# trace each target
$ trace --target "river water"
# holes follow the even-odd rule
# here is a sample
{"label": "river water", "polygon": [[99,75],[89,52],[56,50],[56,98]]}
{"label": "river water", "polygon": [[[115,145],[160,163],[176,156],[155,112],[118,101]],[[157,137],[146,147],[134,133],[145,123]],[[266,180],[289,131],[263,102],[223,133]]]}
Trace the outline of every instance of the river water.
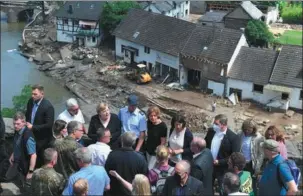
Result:
{"label": "river water", "polygon": [[36,65],[25,58],[19,54],[17,50],[12,50],[18,48],[18,43],[22,38],[22,31],[25,25],[24,23],[11,23],[9,24],[4,21],[1,21],[1,100],[1,108],[6,107],[13,107],[12,96],[19,95],[24,85],[29,84],[40,84],[44,86],[45,90],[45,97],[50,100],[53,105],[55,109],[55,119],[57,115],[65,109],[65,101],[69,98],[75,96],[63,87],[53,79],[47,76],[42,72],[36,69]]}

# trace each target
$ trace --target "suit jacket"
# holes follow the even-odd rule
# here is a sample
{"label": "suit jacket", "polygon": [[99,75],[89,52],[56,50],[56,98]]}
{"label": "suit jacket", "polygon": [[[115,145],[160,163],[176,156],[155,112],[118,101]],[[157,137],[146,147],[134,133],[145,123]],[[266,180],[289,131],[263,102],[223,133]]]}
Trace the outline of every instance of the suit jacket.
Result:
{"label": "suit jacket", "polygon": [[[33,126],[32,130],[34,134],[37,144],[38,149],[42,146],[47,145],[50,141],[52,137],[52,128],[54,121],[54,108],[50,102],[47,99],[43,98],[36,112],[34,121],[33,122]],[[31,118],[33,106],[33,100],[32,98],[28,101],[27,105],[26,116],[26,120],[27,122],[31,122]]]}
{"label": "suit jacket", "polygon": [[[227,129],[226,133],[223,138],[221,144],[218,154],[217,158],[219,163],[218,166],[215,167],[215,169],[226,170],[228,169],[228,165],[227,162],[230,155],[234,152],[239,152],[240,150],[240,139],[238,135],[229,129]],[[209,129],[205,138],[206,144],[207,144],[207,148],[211,149],[211,146],[212,140],[215,134],[215,131],[212,129],[214,128],[209,128]]]}
{"label": "suit jacket", "polygon": [[[197,179],[193,177],[189,176],[189,177],[184,188],[185,188],[185,190],[184,195],[189,196],[200,196],[205,195],[203,192],[203,183]],[[177,193],[177,188],[181,187],[180,186],[176,181],[173,175],[169,177],[167,177],[166,180],[165,184],[163,188],[162,195],[165,196],[175,196]]]}
{"label": "suit jacket", "polygon": [[[183,150],[184,150],[182,154],[180,155],[182,155],[182,159],[184,160],[191,161],[193,157],[193,154],[190,149],[190,146],[193,139],[193,136],[191,132],[188,128],[186,128],[184,137]],[[170,136],[173,131],[174,130],[171,130],[169,136]],[[169,143],[168,144],[169,146]]]}
{"label": "suit jacket", "polygon": [[191,165],[191,176],[192,176],[203,182],[204,187],[204,191],[203,191],[205,195],[213,195],[213,187],[212,183],[213,179],[213,157],[210,150],[206,148],[207,149],[202,150],[200,154],[192,160]]}

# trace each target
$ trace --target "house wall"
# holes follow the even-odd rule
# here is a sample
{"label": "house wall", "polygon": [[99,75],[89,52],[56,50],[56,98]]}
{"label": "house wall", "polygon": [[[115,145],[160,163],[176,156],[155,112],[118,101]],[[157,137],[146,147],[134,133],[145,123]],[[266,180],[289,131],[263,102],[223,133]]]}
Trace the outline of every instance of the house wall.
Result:
{"label": "house wall", "polygon": [[138,56],[134,55],[134,61],[138,63],[142,61],[146,61],[148,63],[152,63],[154,67],[157,61],[158,62],[165,65],[166,65],[179,71],[179,57],[170,55],[162,52],[151,49],[150,48],[150,53],[148,54],[144,52],[144,46],[139,44],[138,44],[125,40],[116,37],[115,41],[116,55],[118,57],[123,57],[124,55],[121,50],[122,45],[126,46],[130,46],[134,48],[138,49]]}
{"label": "house wall", "polygon": [[64,24],[62,18],[57,18],[57,41],[59,42],[72,43],[76,40],[76,36],[74,36],[81,32],[86,33],[94,33],[98,36],[95,36],[95,40],[97,41],[93,42],[92,36],[85,36],[84,43],[86,47],[95,47],[100,42],[102,34],[103,34],[101,30],[99,29],[99,25],[97,22],[97,27],[93,29],[89,30],[81,30],[79,25],[76,25],[73,21],[72,19],[68,19],[68,24]]}
{"label": "house wall", "polygon": [[301,89],[297,88],[293,88],[291,93],[290,94],[290,105],[288,106],[302,110],[302,98],[300,101],[300,95]]}
{"label": "house wall", "polygon": [[[190,12],[190,1],[185,1],[178,5],[177,4],[176,8],[164,13],[164,15],[172,17],[174,17],[182,19],[187,19]],[[151,10],[151,12],[162,14],[153,4],[151,4],[144,9],[144,10],[148,11]],[[186,10],[188,10],[187,15],[186,14]]]}
{"label": "house wall", "polygon": [[244,34],[243,33],[237,45],[231,58],[228,64],[227,69],[227,76],[236,58],[239,53],[242,46],[248,46],[248,43],[247,42]]}
{"label": "house wall", "polygon": [[281,98],[282,93],[274,91],[272,91],[264,89],[263,92],[263,93],[253,91],[253,84],[254,83],[245,81],[228,78],[227,80],[227,84],[226,95],[228,98],[229,94],[230,88],[233,88],[242,90],[242,100],[249,99],[251,99],[258,102],[263,104],[267,104],[271,99],[277,98]]}
{"label": "house wall", "polygon": [[213,94],[214,94],[218,96],[223,96],[224,90],[224,86],[226,86],[222,83],[220,83],[210,80],[208,80],[208,88],[213,90]]}
{"label": "house wall", "polygon": [[269,9],[266,15],[265,16],[265,20],[266,24],[275,23],[278,19],[279,13],[279,11],[278,7],[273,7],[269,8]]}

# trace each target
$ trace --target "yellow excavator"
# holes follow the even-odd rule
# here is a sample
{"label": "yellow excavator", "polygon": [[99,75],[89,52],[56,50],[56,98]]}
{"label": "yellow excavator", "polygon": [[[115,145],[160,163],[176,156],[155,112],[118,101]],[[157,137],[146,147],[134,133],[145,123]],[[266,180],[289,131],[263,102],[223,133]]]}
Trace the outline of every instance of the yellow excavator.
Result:
{"label": "yellow excavator", "polygon": [[127,75],[126,75],[129,79],[137,82],[137,84],[144,84],[148,83],[152,81],[152,79],[146,68],[146,65],[142,64],[137,64],[136,68],[133,68],[131,72],[127,73]]}

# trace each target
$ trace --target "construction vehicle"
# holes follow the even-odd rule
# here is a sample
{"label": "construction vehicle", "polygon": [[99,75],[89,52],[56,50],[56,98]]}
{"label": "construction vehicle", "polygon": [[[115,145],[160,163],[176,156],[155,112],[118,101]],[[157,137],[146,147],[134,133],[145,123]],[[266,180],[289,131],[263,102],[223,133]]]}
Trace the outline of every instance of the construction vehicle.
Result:
{"label": "construction vehicle", "polygon": [[132,68],[132,70],[126,74],[126,77],[131,80],[137,82],[137,84],[145,84],[152,81],[152,79],[146,68],[146,65],[142,64],[137,64],[135,68]]}

